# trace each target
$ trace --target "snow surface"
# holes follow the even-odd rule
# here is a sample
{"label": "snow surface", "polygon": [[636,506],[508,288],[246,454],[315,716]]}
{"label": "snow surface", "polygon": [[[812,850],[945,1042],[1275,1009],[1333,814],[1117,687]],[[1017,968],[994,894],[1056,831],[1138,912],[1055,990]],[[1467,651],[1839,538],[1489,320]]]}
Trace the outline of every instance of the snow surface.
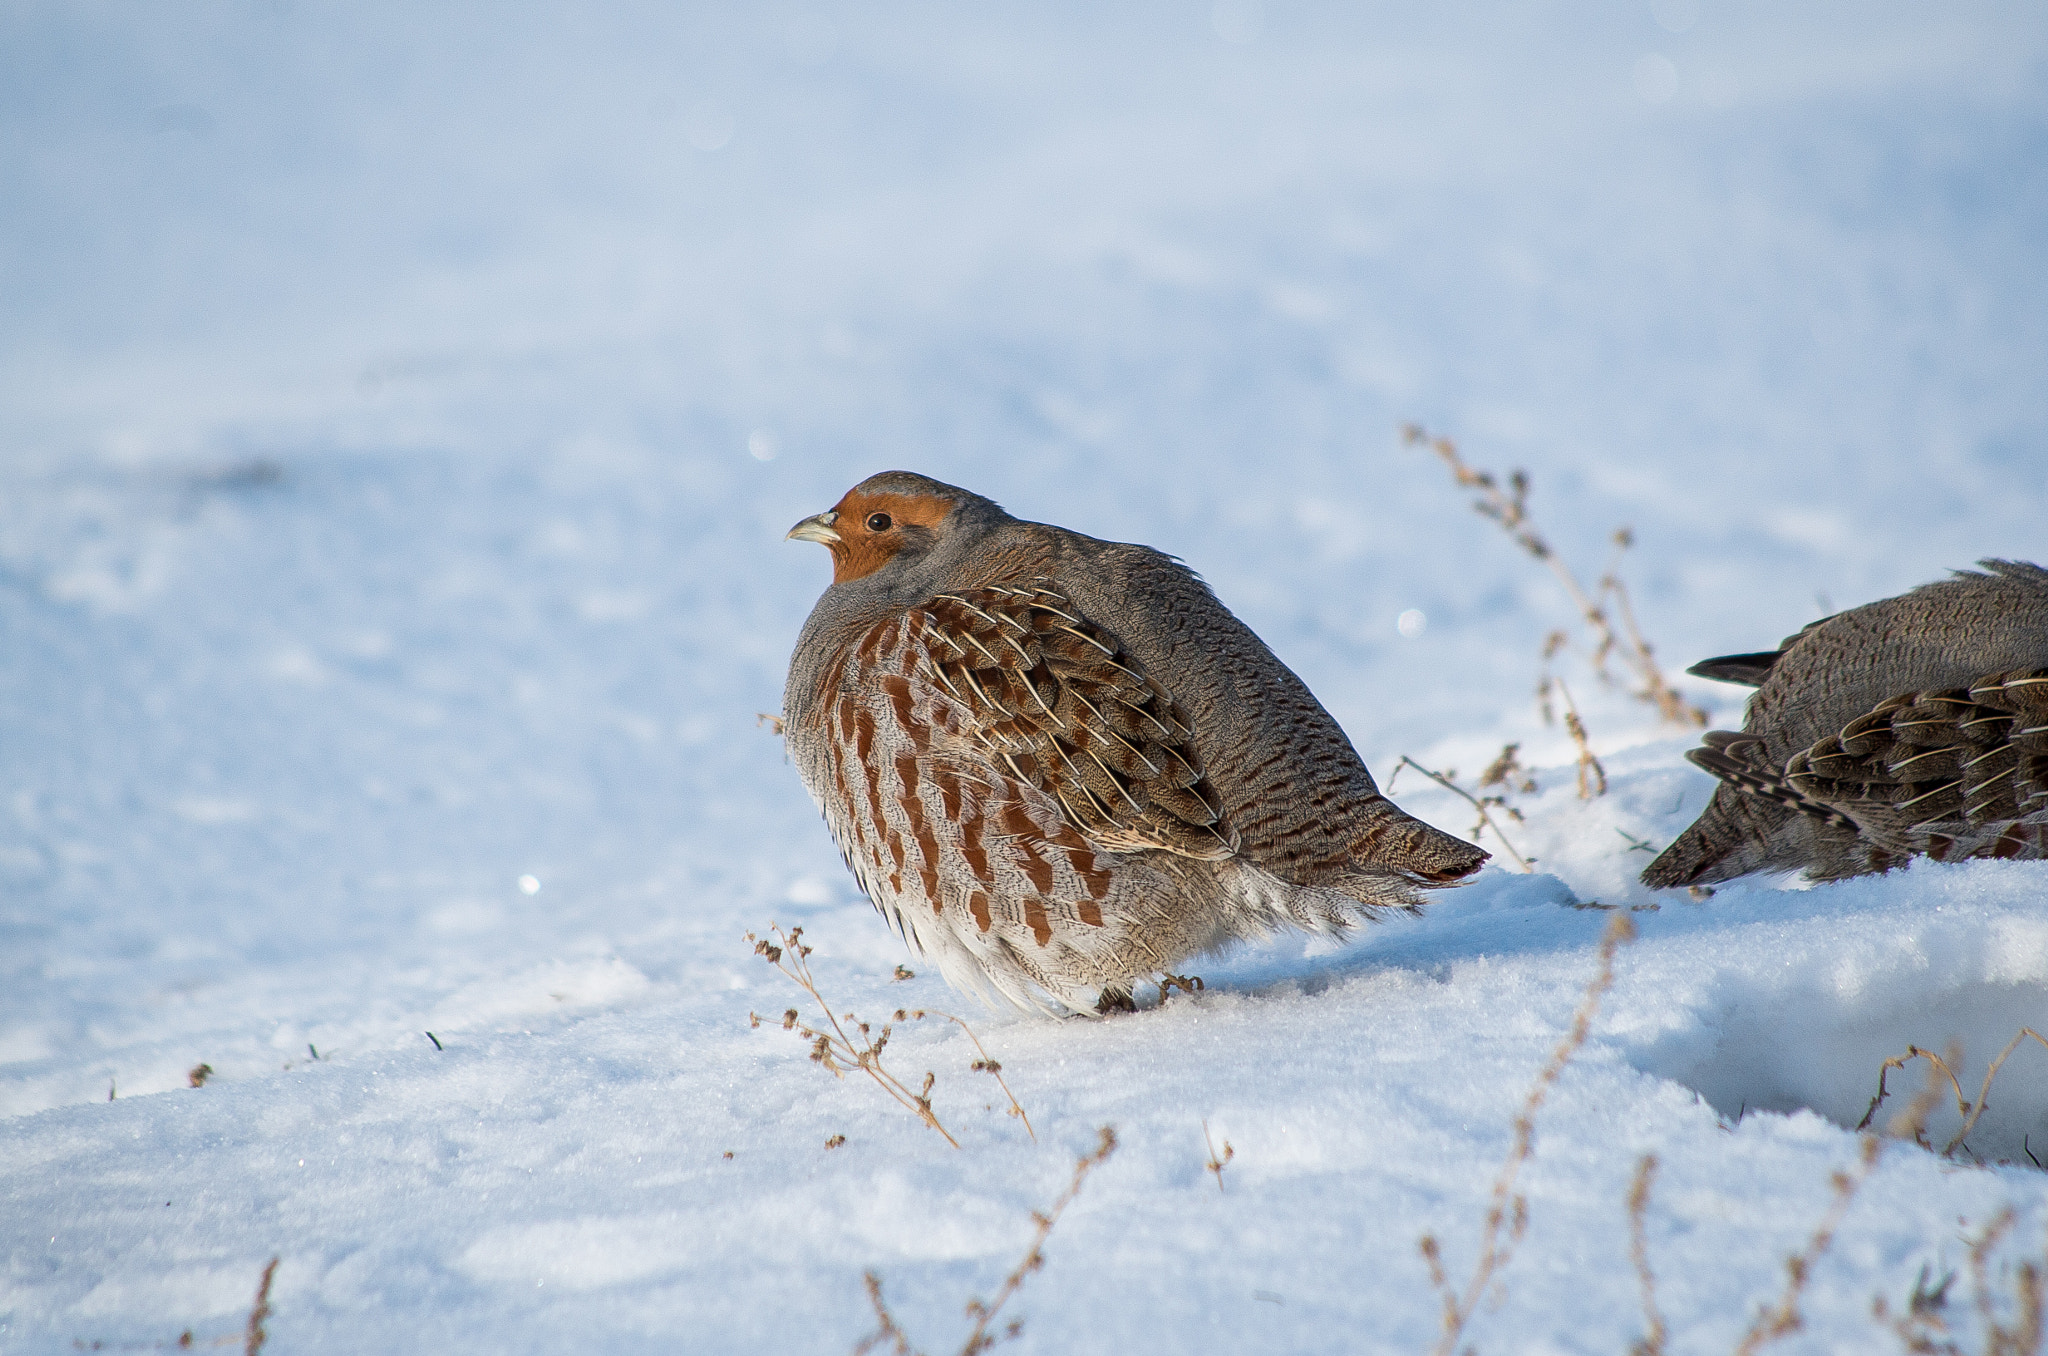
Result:
{"label": "snow surface", "polygon": [[[1958,1042],[1970,1084],[2020,1024],[2048,1022],[2048,929],[2041,864],[1934,865],[1829,887],[1752,880],[1699,903],[1632,884],[1707,795],[1681,733],[1566,661],[1613,788],[1579,801],[1566,741],[1529,699],[1544,634],[1571,621],[1560,592],[1394,433],[1409,418],[1454,435],[1481,465],[1529,467],[1542,526],[1589,579],[1624,522],[1637,610],[1669,663],[1761,647],[1818,616],[1994,555],[2048,556],[2048,28],[2029,4],[1180,5],[609,7],[28,4],[0,12],[0,1350],[237,1339],[263,1262],[279,1255],[270,1351],[847,1351],[869,1327],[868,1268],[923,1347],[952,1350],[1103,1123],[1120,1133],[1015,1305],[1025,1350],[1423,1351],[1440,1331],[1418,1237],[1434,1233],[1462,1281],[1517,1109],[1592,974],[1605,905],[1649,905],[1590,1038],[1538,1117],[1526,1238],[1470,1330],[1479,1351],[1622,1351],[1642,1330],[1624,1198],[1639,1154],[1662,1162],[1645,1225],[1675,1351],[1731,1347],[1824,1212],[1885,1055]],[[956,1004],[860,901],[770,731],[788,646],[826,575],[820,552],[779,538],[864,474],[899,465],[971,485],[1023,514],[1181,554],[1306,677],[1386,782],[1401,753],[1472,776],[1509,739],[1542,771],[1516,839],[1540,874],[1503,867],[1346,947],[1287,940],[1200,964],[1207,990],[1110,1022],[966,1013],[1035,1121],[1039,1143],[997,1110],[964,1036],[913,1023],[889,1050],[964,1144],[955,1152],[863,1080],[833,1081],[770,1018],[800,997],[741,941],[772,920],[807,928],[821,982],[842,1011]],[[1869,1306],[1949,1267],[2002,1205],[2020,1214],[2002,1261],[2041,1250],[2048,1177],[1892,1145],[1814,1273],[1789,1351],[1890,1350]],[[2048,1144],[2048,1050],[2016,1051],[1969,1146],[1988,1163]],[[1466,807],[1408,773],[1402,804],[1462,832]],[[1740,719],[1740,690],[1687,682],[1724,727]],[[1219,1184],[1204,1168],[1203,1121],[1235,1153]],[[1950,1316],[1978,1342],[1959,1279]]]}

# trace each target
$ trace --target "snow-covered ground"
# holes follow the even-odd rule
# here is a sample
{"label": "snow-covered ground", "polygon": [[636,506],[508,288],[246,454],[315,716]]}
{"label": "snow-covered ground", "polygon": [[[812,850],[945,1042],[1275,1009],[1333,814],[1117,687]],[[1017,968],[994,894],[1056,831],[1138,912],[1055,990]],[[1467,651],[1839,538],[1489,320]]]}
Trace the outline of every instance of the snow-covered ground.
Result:
{"label": "snow-covered ground", "polygon": [[[2048,28],[2030,4],[1130,5],[89,6],[28,2],[0,13],[0,1350],[239,1339],[261,1267],[278,1255],[269,1351],[847,1351],[870,1327],[865,1270],[927,1351],[954,1350],[1102,1124],[1122,1142],[1059,1224],[1019,1299],[1023,1351],[1422,1352],[1441,1332],[1420,1236],[1463,1282],[1518,1109],[1593,974],[1605,905],[1646,906],[1589,1038],[1537,1117],[1526,1236],[1469,1330],[1481,1352],[1622,1351],[1643,1331],[1626,1197],[1641,1154],[1661,1163],[1642,1222],[1675,1352],[1731,1348],[1822,1217],[1887,1054],[1959,1044],[1968,1084],[2023,1023],[2048,1031],[2048,869],[2024,862],[1934,866],[1823,888],[1753,880],[1699,902],[1632,883],[1706,798],[1682,732],[1565,658],[1612,789],[1580,801],[1567,742],[1529,695],[1564,598],[1396,429],[1419,419],[1489,467],[1528,466],[1541,525],[1589,580],[1624,523],[1637,612],[1673,670],[1992,555],[2048,558]],[[770,730],[788,646],[826,576],[823,553],[780,536],[865,474],[898,465],[972,486],[1023,514],[1181,554],[1311,683],[1386,783],[1401,754],[1474,775],[1509,740],[1540,770],[1512,862],[1345,947],[1285,940],[1200,964],[1206,991],[1101,1023],[979,1013],[920,973],[856,893]],[[1812,1275],[1790,1351],[1891,1350],[1870,1308],[1954,1267],[2001,1207],[2019,1212],[1991,1273],[2042,1250],[2048,1176],[1890,1145]],[[906,1078],[930,1069],[956,1152],[863,1079],[832,1080],[773,1018],[801,997],[742,941],[771,922],[803,926],[839,1010],[948,1006],[970,1018],[1039,1132],[1008,1118],[961,1034],[911,1023],[889,1049]],[[1987,1163],[2048,1147],[2048,1049],[2016,1050],[1969,1145]],[[1462,833],[1471,812],[1409,771],[1394,784],[1403,806]],[[1723,728],[1739,720],[1741,690],[1685,680]],[[1982,1346],[1965,1275],[1946,1316]]]}

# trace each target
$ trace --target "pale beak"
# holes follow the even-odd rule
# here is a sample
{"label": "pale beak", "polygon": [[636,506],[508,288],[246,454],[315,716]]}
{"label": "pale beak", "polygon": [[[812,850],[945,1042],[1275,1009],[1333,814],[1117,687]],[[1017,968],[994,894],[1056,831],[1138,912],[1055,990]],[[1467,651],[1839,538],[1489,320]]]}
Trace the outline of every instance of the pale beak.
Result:
{"label": "pale beak", "polygon": [[785,539],[808,541],[829,545],[837,545],[843,540],[833,526],[839,514],[833,510],[828,510],[802,520],[789,530]]}

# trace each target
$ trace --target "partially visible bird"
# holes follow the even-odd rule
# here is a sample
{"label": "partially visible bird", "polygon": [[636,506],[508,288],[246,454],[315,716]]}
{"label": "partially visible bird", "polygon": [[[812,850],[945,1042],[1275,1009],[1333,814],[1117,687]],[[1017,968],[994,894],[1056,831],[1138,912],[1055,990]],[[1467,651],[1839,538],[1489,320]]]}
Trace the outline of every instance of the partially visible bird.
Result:
{"label": "partially visible bird", "polygon": [[2021,561],[1985,560],[1984,567],[1815,622],[1773,651],[1707,660],[1689,673],[1756,686],[1742,733],[1713,732],[1687,757],[1722,781],[1702,816],[1643,872],[1643,883],[1657,888],[1725,881],[1753,872],[1803,869],[1814,879],[1827,880],[1886,870],[1919,853],[1941,860],[2048,857],[2048,571]]}
{"label": "partially visible bird", "polygon": [[828,546],[835,573],[795,645],[783,704],[788,750],[852,870],[875,905],[957,988],[1050,1011],[1128,1008],[1133,985],[1235,939],[1261,937],[1284,925],[1336,934],[1384,909],[1415,909],[1421,888],[1450,884],[1476,870],[1488,854],[1406,815],[1382,796],[1342,730],[1291,671],[1185,567],[1159,551],[1015,519],[982,495],[899,470],[870,477],[787,535]]}

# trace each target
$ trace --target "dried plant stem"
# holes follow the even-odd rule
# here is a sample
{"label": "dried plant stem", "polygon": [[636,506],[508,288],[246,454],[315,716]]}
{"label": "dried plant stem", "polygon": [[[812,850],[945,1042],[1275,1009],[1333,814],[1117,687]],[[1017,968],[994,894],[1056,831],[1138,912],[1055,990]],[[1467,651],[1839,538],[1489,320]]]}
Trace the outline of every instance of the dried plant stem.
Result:
{"label": "dried plant stem", "polygon": [[[1637,697],[1656,706],[1664,720],[1704,727],[1706,712],[1686,702],[1667,682],[1637,624],[1629,597],[1616,569],[1610,569],[1602,578],[1597,592],[1589,592],[1530,520],[1527,507],[1528,476],[1519,470],[1510,475],[1505,489],[1492,473],[1474,469],[1463,460],[1451,438],[1430,435],[1421,425],[1409,424],[1402,429],[1405,443],[1426,446],[1446,464],[1459,487],[1477,491],[1476,510],[1499,523],[1519,547],[1545,565],[1556,577],[1595,639],[1593,665],[1601,673],[1610,654],[1618,654],[1642,686]],[[1613,536],[1618,551],[1633,545],[1632,535],[1624,528]],[[1612,611],[1605,605],[1611,596],[1616,602]]]}
{"label": "dried plant stem", "polygon": [[[1022,1287],[1028,1278],[1044,1266],[1043,1247],[1066,1208],[1077,1198],[1089,1174],[1109,1158],[1118,1147],[1114,1126],[1101,1127],[1096,1148],[1078,1158],[1069,1186],[1045,1212],[1033,1211],[1035,1231],[1027,1252],[1006,1277],[993,1300],[970,1299],[965,1312],[976,1321],[958,1356],[977,1356],[1021,1334],[1021,1321],[1013,1321],[999,1334],[990,1331],[1004,1306]],[[887,1343],[892,1356],[919,1356],[905,1332],[890,1312],[883,1297],[880,1277],[872,1271],[865,1273],[866,1290],[877,1319],[877,1329],[854,1348],[854,1356],[863,1356]]]}
{"label": "dried plant stem", "polygon": [[2030,1038],[2048,1048],[2048,1039],[2029,1027],[2022,1027],[1988,1067],[1975,1107],[1969,1111],[1968,1116],[1958,1133],[1943,1152],[1949,1153],[1962,1143],[1981,1117],[1988,1104],[1988,1094],[1991,1084],[2005,1061],[2024,1039]]}
{"label": "dried plant stem", "polygon": [[2029,1027],[2022,1027],[1989,1065],[1974,1106],[1965,1096],[1954,1066],[1960,1063],[1960,1053],[1952,1047],[1946,1058],[1911,1044],[1902,1055],[1886,1059],[1881,1066],[1878,1089],[1856,1130],[1867,1129],[1883,1101],[1890,1095],[1885,1082],[1891,1069],[1901,1069],[1915,1058],[1929,1061],[1929,1086],[1892,1124],[1897,1137],[1922,1141],[1926,1117],[1939,1097],[1939,1077],[1945,1077],[1952,1088],[1959,1116],[1963,1118],[1961,1128],[1942,1150],[1943,1156],[1952,1155],[1964,1142],[1988,1106],[1988,1091],[2006,1060],[2023,1041],[2030,1038],[2048,1049],[2048,1038]]}
{"label": "dried plant stem", "polygon": [[199,1339],[187,1328],[176,1340],[166,1342],[113,1344],[101,1341],[74,1340],[73,1347],[82,1350],[162,1351],[167,1350],[193,1350],[201,1347],[214,1348],[242,1345],[246,1356],[258,1356],[267,1341],[266,1323],[271,1314],[269,1299],[275,1272],[282,1258],[274,1255],[264,1267],[243,1333]]}
{"label": "dried plant stem", "polygon": [[1988,1277],[1988,1258],[2001,1237],[2011,1228],[2015,1218],[2011,1205],[2005,1206],[1971,1245],[1969,1257],[1974,1303],[1985,1328],[1987,1356],[2038,1356],[2042,1350],[2044,1319],[2041,1268],[2031,1258],[2017,1265],[2015,1284],[2018,1314],[2011,1328],[1999,1322],[1993,1307]]}
{"label": "dried plant stem", "polygon": [[[826,1028],[816,1028],[802,1023],[796,1008],[784,1012],[783,1028],[799,1031],[811,1044],[811,1059],[840,1078],[848,1065],[863,1070],[886,1092],[957,1149],[960,1145],[938,1120],[932,1108],[930,1095],[936,1076],[928,1071],[921,1089],[914,1093],[883,1066],[880,1056],[892,1033],[886,1025],[878,1036],[872,1035],[868,1026],[849,1012],[845,1019],[853,1024],[859,1040],[851,1035],[819,991],[807,963],[813,949],[801,943],[802,927],[786,931],[771,923],[774,944],[747,933],[755,951],[807,993],[825,1014]],[[750,1015],[753,1026],[761,1024],[758,1015]]]}
{"label": "dried plant stem", "polygon": [[1204,1165],[1205,1169],[1213,1173],[1217,1181],[1220,1193],[1224,1191],[1223,1171],[1225,1167],[1234,1157],[1234,1149],[1228,1140],[1224,1140],[1224,1150],[1222,1156],[1218,1157],[1205,1119],[1202,1123],[1205,1146],[1208,1151],[1208,1158]]}
{"label": "dried plant stem", "polygon": [[1599,969],[1582,996],[1570,1028],[1531,1087],[1514,1122],[1510,1152],[1495,1181],[1482,1231],[1480,1257],[1462,1293],[1452,1287],[1442,1265],[1440,1245],[1433,1235],[1424,1235],[1419,1245],[1443,1304],[1442,1335],[1435,1349],[1436,1356],[1450,1356],[1495,1275],[1507,1263],[1527,1229],[1527,1199],[1515,1191],[1519,1173],[1534,1151],[1534,1119],[1567,1064],[1587,1040],[1594,1016],[1613,981],[1615,956],[1620,946],[1634,938],[1635,930],[1628,913],[1615,913],[1606,929],[1599,949]]}
{"label": "dried plant stem", "polygon": [[1831,1245],[1834,1235],[1858,1190],[1874,1170],[1878,1160],[1882,1142],[1874,1135],[1863,1136],[1858,1163],[1853,1170],[1838,1170],[1830,1176],[1834,1199],[1804,1249],[1786,1260],[1786,1284],[1777,1302],[1760,1312],[1734,1351],[1736,1356],[1751,1356],[1754,1352],[1799,1330],[1803,1322],[1798,1302],[1811,1277],[1813,1268]]}
{"label": "dried plant stem", "polygon": [[876,1316],[877,1329],[854,1348],[854,1356],[863,1356],[887,1343],[891,1356],[918,1356],[907,1335],[889,1310],[883,1297],[881,1277],[871,1270],[864,1273],[864,1283],[869,1300]]}
{"label": "dried plant stem", "polygon": [[1645,1154],[1638,1162],[1628,1198],[1632,1260],[1637,1274],[1646,1324],[1646,1335],[1631,1346],[1631,1356],[1665,1356],[1668,1329],[1656,1303],[1654,1275],[1649,1262],[1645,1216],[1658,1161],[1654,1154]]}
{"label": "dried plant stem", "polygon": [[952,1014],[936,1010],[914,1010],[907,1013],[900,1008],[895,1014],[896,1020],[917,1020],[929,1017],[944,1019],[957,1025],[974,1045],[980,1057],[970,1067],[973,1071],[989,1073],[994,1078],[1009,1103],[1008,1114],[1021,1120],[1032,1141],[1036,1142],[1035,1131],[1024,1109],[1001,1075],[1001,1064],[990,1057],[976,1035],[964,1020]]}
{"label": "dried plant stem", "polygon": [[1397,766],[1411,767],[1446,789],[1463,798],[1477,810],[1484,824],[1493,831],[1503,848],[1524,872],[1533,873],[1534,866],[1517,851],[1490,813],[1487,802],[1474,796],[1443,775],[1423,766],[1403,753]]}
{"label": "dried plant stem", "polygon": [[1586,727],[1566,684],[1559,678],[1556,684],[1566,703],[1565,725],[1578,750],[1577,769],[1577,787],[1579,798],[1583,800],[1595,798],[1607,792],[1607,777],[1603,767],[1591,749]]}
{"label": "dried plant stem", "polygon": [[281,1259],[275,1255],[265,1267],[248,1320],[244,1348],[245,1356],[258,1356],[267,1340],[267,1332],[264,1326],[270,1314],[269,1296],[275,1272]]}
{"label": "dried plant stem", "polygon": [[1941,1312],[1947,1307],[1947,1292],[1955,1277],[1955,1271],[1949,1271],[1930,1289],[1931,1267],[1923,1265],[1908,1300],[1906,1312],[1894,1318],[1886,1299],[1881,1294],[1873,1299],[1872,1312],[1876,1321],[1890,1329],[1911,1356],[1965,1356],[1961,1348],[1952,1341],[1938,1340],[1948,1329]]}
{"label": "dried plant stem", "polygon": [[1028,1276],[1043,1267],[1043,1245],[1064,1211],[1079,1194],[1089,1174],[1109,1158],[1118,1146],[1113,1126],[1105,1126],[1100,1129],[1096,1148],[1078,1159],[1069,1185],[1048,1211],[1034,1214],[1036,1231],[1025,1256],[1007,1276],[992,1302],[970,1301],[967,1312],[976,1318],[976,1323],[961,1351],[961,1356],[976,1356],[997,1344],[997,1339],[987,1332],[1003,1307],[1023,1285]]}

